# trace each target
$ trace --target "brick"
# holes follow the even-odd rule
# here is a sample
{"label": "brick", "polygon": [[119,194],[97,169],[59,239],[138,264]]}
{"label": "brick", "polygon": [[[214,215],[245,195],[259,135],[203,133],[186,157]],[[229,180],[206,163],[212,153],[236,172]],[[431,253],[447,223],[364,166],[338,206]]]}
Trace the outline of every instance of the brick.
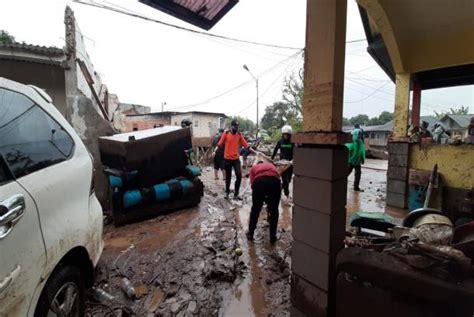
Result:
{"label": "brick", "polygon": [[348,162],[348,152],[346,146],[338,146],[340,147],[322,148],[309,148],[299,147],[295,148],[294,167],[294,171],[295,175],[322,179],[325,180],[335,180],[347,177],[349,171]]}
{"label": "brick", "polygon": [[296,205],[293,209],[292,231],[294,239],[309,245],[314,248],[329,254],[330,253],[334,254],[343,248],[343,242],[345,235],[345,224],[346,214],[345,209],[335,212],[330,215],[307,209]]}
{"label": "brick", "polygon": [[408,177],[408,168],[406,167],[400,167],[390,166],[388,169],[387,173],[387,177],[388,179],[392,179],[406,181]]}
{"label": "brick", "polygon": [[389,155],[393,154],[400,155],[408,155],[409,149],[409,144],[407,143],[392,143],[392,142],[388,144],[388,149]]}
{"label": "brick", "polygon": [[395,193],[391,192],[387,192],[386,201],[387,206],[395,207],[400,208],[406,208],[406,206],[405,195]]}
{"label": "brick", "polygon": [[[328,294],[310,283],[296,274],[292,274],[291,279],[291,301],[293,310],[291,316],[296,316],[327,317],[328,299]],[[296,315],[293,315],[293,311],[295,311]]]}
{"label": "brick", "polygon": [[389,161],[388,166],[391,167],[407,167],[408,165],[408,155],[403,155],[389,154]]}
{"label": "brick", "polygon": [[393,179],[389,179],[387,182],[387,192],[397,193],[398,194],[405,195],[406,193],[406,189],[407,185],[406,181],[395,180]]}
{"label": "brick", "polygon": [[327,291],[329,286],[329,270],[331,265],[334,265],[336,253],[331,256],[327,253],[323,252],[297,240],[293,240],[291,251],[292,263],[292,272],[302,277],[320,289]]}
{"label": "brick", "polygon": [[333,182],[318,179],[299,176],[296,176],[294,183],[294,199],[295,205],[322,212],[322,213],[331,214],[333,210],[341,210],[345,207],[347,199],[347,177]]}

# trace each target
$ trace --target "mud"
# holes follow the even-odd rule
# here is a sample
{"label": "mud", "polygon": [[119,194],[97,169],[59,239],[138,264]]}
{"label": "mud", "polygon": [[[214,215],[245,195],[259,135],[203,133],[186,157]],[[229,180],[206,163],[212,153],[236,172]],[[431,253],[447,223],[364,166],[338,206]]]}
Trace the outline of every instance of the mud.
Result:
{"label": "mud", "polygon": [[[289,251],[291,221],[287,207],[283,213],[283,219],[280,231],[281,240],[272,248],[268,242],[268,225],[263,216],[256,233],[256,241],[250,245],[244,235],[251,203],[250,190],[244,189],[244,202],[226,201],[223,197],[223,181],[214,181],[213,172],[206,170],[202,178],[206,185],[205,195],[199,207],[177,212],[147,221],[118,228],[107,226],[104,233],[105,248],[97,269],[95,287],[105,290],[115,298],[113,302],[100,304],[91,297],[87,307],[87,316],[247,316],[267,316],[271,310],[277,316],[288,315],[289,303]],[[128,278],[135,288],[137,297],[129,299],[121,289],[121,284],[124,277]],[[243,251],[243,255],[239,257],[234,252],[239,246]],[[243,189],[248,186],[247,181],[243,181]],[[273,300],[278,296],[280,300]]]}
{"label": "mud", "polygon": [[[87,316],[289,316],[290,302],[290,258],[292,207],[281,203],[277,242],[273,247],[269,242],[269,227],[266,218],[266,211],[262,210],[253,243],[248,241],[245,236],[251,205],[251,195],[248,180],[243,179],[241,191],[244,201],[228,201],[223,198],[224,188],[223,179],[215,181],[212,169],[205,169],[202,179],[205,184],[205,195],[199,207],[176,212],[147,221],[118,228],[111,226],[105,228],[105,248],[97,269],[95,285],[113,295],[116,299],[111,303],[99,304],[90,297],[87,308]],[[385,207],[386,165],[383,161],[369,160],[362,172],[361,186],[366,192],[352,192],[352,174],[349,180],[347,213],[348,217],[357,210],[380,212],[385,211],[395,216],[403,215],[402,211]],[[121,281],[126,276],[134,286],[137,297],[129,299],[121,289]],[[240,257],[235,254],[235,248],[241,248],[243,253]]]}

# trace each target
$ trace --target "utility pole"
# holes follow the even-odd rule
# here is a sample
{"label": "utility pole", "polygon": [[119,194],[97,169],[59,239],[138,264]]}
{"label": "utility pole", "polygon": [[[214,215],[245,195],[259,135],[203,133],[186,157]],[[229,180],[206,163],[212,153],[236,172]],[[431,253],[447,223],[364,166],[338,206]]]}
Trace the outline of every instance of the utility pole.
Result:
{"label": "utility pole", "polygon": [[254,79],[256,83],[256,138],[258,138],[259,126],[259,91],[258,78],[255,76],[253,74],[249,69],[247,65],[244,64],[243,67]]}

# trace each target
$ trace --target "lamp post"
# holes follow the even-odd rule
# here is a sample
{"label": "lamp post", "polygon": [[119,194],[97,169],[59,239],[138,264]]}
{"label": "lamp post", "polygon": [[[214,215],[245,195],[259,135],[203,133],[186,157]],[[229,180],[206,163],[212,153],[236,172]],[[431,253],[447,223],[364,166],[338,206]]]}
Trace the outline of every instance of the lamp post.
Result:
{"label": "lamp post", "polygon": [[258,78],[249,70],[248,66],[244,64],[243,67],[254,79],[256,83],[256,138],[258,138],[259,126],[259,93]]}
{"label": "lamp post", "polygon": [[161,112],[164,112],[164,107],[167,103],[166,102],[162,102],[161,105]]}

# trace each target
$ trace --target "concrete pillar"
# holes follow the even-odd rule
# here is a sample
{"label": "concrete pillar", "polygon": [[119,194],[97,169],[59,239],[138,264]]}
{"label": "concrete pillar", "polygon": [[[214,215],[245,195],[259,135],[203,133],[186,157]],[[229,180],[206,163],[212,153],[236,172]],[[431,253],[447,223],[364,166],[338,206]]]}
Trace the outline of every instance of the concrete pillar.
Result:
{"label": "concrete pillar", "polygon": [[420,121],[421,101],[421,86],[417,81],[413,81],[413,91],[412,108],[412,112],[411,121],[414,126],[420,126]]}
{"label": "concrete pillar", "polygon": [[347,135],[341,132],[342,124],[346,14],[347,0],[308,0],[307,5],[307,21],[305,63],[305,92],[303,106],[303,127],[305,132],[294,135],[294,141],[300,145],[295,149],[295,167],[294,200],[295,206],[293,210],[292,280],[291,287],[292,316],[331,316],[335,314],[335,259],[338,252],[342,248],[345,229],[347,178],[347,150],[343,144],[348,141]]}
{"label": "concrete pillar", "polygon": [[305,61],[303,121],[304,131],[342,131],[342,111],[344,76],[345,45],[346,11],[347,4],[346,0],[307,0],[307,15]]}
{"label": "concrete pillar", "polygon": [[410,74],[406,73],[396,74],[396,92],[395,99],[394,122],[394,138],[406,138],[408,130],[407,126],[408,126],[409,103],[410,89]]}

